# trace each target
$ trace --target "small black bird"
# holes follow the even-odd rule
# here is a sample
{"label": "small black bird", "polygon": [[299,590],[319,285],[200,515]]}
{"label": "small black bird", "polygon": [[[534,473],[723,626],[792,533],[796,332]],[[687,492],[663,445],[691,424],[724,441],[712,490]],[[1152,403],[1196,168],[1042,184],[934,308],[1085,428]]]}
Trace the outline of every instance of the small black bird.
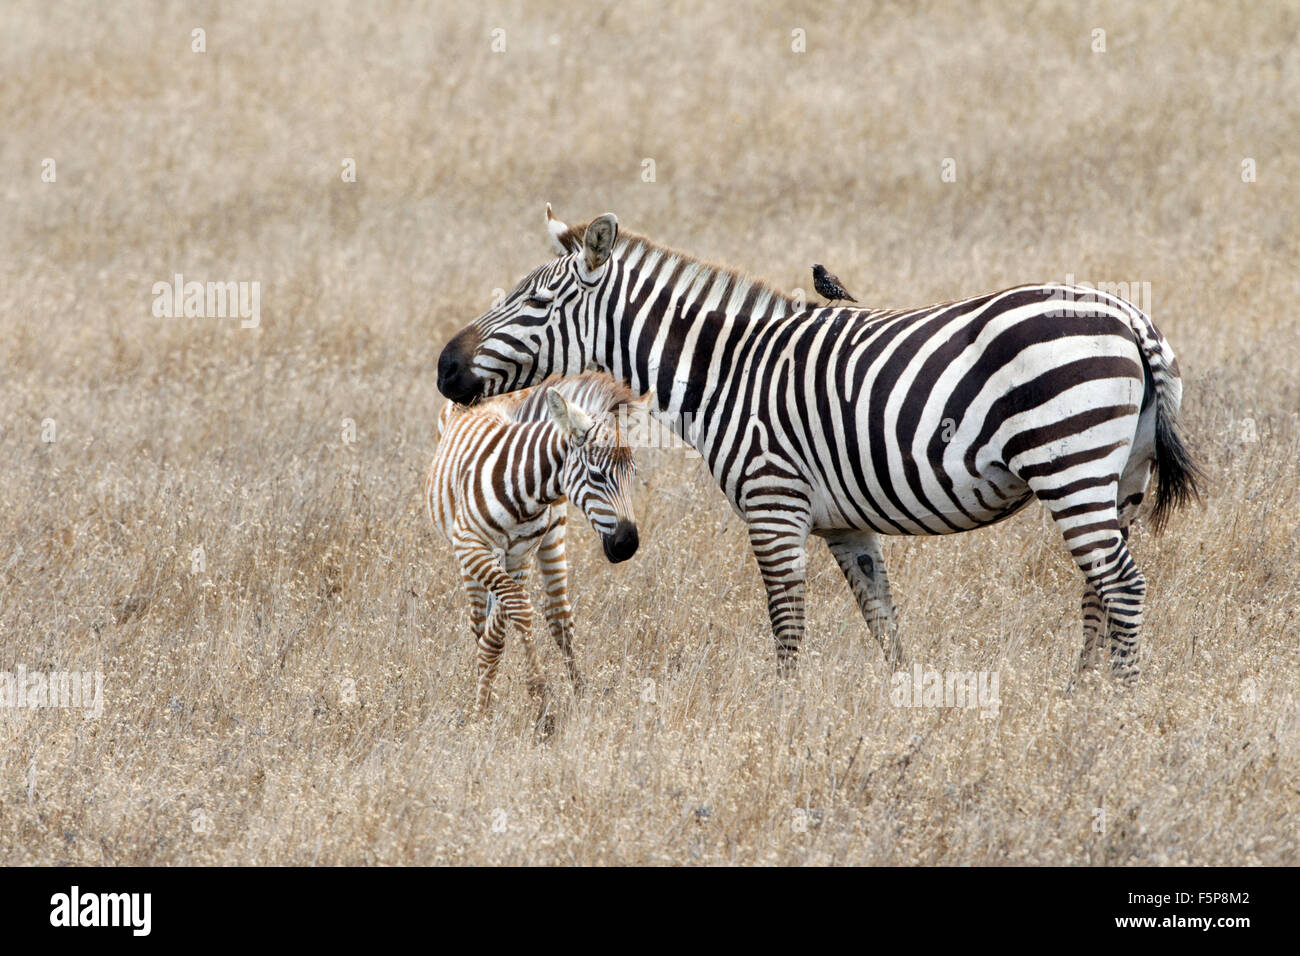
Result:
{"label": "small black bird", "polygon": [[845,300],[856,303],[858,300],[851,296],[841,283],[838,277],[830,273],[819,263],[812,266],[815,290],[829,302],[837,300]]}

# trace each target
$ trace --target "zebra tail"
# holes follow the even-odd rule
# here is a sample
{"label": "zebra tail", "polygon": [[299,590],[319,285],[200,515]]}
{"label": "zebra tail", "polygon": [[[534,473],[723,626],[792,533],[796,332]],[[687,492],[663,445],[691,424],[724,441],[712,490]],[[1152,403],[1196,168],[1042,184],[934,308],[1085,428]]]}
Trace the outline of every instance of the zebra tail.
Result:
{"label": "zebra tail", "polygon": [[1182,389],[1177,361],[1167,343],[1145,315],[1139,313],[1130,318],[1143,360],[1152,378],[1156,395],[1155,453],[1156,483],[1154,505],[1150,519],[1154,531],[1160,534],[1172,512],[1201,497],[1201,487],[1205,477],[1182,439],[1179,417]]}
{"label": "zebra tail", "polygon": [[1158,533],[1162,531],[1169,516],[1173,511],[1200,497],[1204,474],[1182,441],[1177,420],[1172,420],[1158,405],[1156,424],[1156,496],[1151,518],[1153,529]]}

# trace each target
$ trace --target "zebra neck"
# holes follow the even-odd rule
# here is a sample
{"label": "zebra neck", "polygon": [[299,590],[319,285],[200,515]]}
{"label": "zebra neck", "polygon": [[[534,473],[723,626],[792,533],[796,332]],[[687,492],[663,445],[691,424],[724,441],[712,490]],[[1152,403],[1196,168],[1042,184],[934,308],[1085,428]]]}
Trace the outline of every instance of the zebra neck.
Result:
{"label": "zebra neck", "polygon": [[598,329],[592,353],[597,365],[630,385],[639,394],[655,389],[655,405],[662,418],[681,423],[683,437],[713,388],[720,386],[711,373],[718,351],[729,346],[734,336],[759,327],[761,323],[785,318],[795,313],[794,302],[763,283],[697,261],[656,251],[624,266],[616,294],[621,301],[608,311],[605,326]]}
{"label": "zebra neck", "polygon": [[518,502],[534,516],[564,496],[562,476],[565,459],[565,443],[558,426],[551,422],[538,422],[520,426],[527,431],[527,440],[521,444],[514,474]]}

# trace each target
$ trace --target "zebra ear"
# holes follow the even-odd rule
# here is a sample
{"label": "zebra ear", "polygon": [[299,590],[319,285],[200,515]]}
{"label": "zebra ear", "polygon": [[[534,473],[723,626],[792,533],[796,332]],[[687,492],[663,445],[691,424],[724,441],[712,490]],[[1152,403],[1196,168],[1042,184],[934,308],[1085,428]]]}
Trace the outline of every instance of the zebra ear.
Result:
{"label": "zebra ear", "polygon": [[611,256],[618,231],[617,217],[612,213],[607,213],[591,221],[585,230],[583,242],[585,263],[589,272],[594,272],[604,266]]}
{"label": "zebra ear", "polygon": [[572,404],[556,388],[551,388],[546,395],[547,406],[553,420],[566,436],[572,438],[583,439],[594,423],[592,419],[580,408]]}
{"label": "zebra ear", "polygon": [[566,224],[554,216],[550,203],[546,203],[546,214],[548,234],[554,248],[559,255],[565,255],[574,250],[565,244],[562,238],[569,228]]}

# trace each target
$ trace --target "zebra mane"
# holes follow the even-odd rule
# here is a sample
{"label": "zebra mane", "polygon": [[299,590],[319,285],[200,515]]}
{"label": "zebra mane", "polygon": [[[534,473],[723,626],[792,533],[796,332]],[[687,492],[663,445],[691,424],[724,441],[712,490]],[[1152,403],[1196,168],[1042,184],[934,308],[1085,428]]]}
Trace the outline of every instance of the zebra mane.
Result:
{"label": "zebra mane", "polygon": [[549,421],[550,415],[546,402],[546,392],[552,388],[559,390],[567,400],[594,418],[617,412],[619,406],[637,401],[639,397],[631,388],[603,372],[590,371],[569,377],[551,376],[537,386],[526,391],[513,407],[503,410],[512,422]]}
{"label": "zebra mane", "polygon": [[[695,279],[705,274],[721,278],[726,284],[718,302],[741,304],[753,289],[780,300],[793,307],[795,303],[791,297],[765,280],[737,269],[700,258],[655,242],[639,234],[626,231],[620,226],[614,248],[614,255],[621,259],[638,252],[637,261],[646,261],[652,254],[678,260],[688,267],[693,266]],[[555,237],[570,253],[582,250],[584,234],[589,223],[578,223]]]}

